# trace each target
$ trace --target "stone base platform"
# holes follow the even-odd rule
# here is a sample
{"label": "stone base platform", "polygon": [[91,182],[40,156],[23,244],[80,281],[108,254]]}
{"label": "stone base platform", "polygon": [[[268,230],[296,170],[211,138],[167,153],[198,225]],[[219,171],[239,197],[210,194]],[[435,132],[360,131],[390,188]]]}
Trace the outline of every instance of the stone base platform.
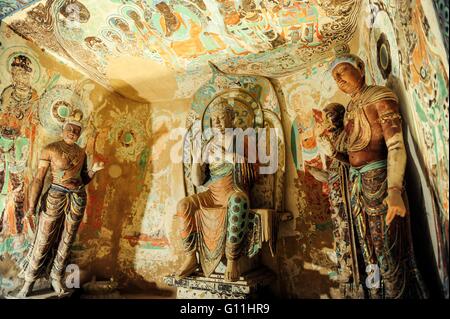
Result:
{"label": "stone base platform", "polygon": [[50,288],[45,289],[33,290],[30,295],[24,298],[20,297],[18,297],[14,294],[11,293],[5,296],[5,299],[63,299],[68,298],[73,294],[73,290],[69,290],[65,292],[62,294],[58,294],[53,290]]}
{"label": "stone base platform", "polygon": [[224,281],[222,274],[212,274],[209,278],[204,277],[202,273],[195,273],[188,277],[178,280],[172,275],[164,277],[164,281],[167,285],[177,287],[177,299],[253,299],[258,297],[262,290],[276,278],[273,272],[266,268],[259,268],[250,272],[243,274],[238,281],[232,282]]}
{"label": "stone base platform", "polygon": [[17,297],[17,295],[21,289],[25,281],[21,280],[20,285],[16,288],[3,296],[3,298],[8,299],[63,299],[71,297],[75,291],[74,289],[68,289],[62,294],[58,294],[52,289],[50,281],[45,277],[36,280],[32,291],[29,296],[24,298],[20,297]]}

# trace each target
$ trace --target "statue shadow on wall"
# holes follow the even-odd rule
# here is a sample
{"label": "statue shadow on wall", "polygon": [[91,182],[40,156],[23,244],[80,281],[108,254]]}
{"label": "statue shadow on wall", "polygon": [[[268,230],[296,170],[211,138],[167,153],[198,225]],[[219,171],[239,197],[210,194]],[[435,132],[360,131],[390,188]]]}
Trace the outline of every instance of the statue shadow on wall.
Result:
{"label": "statue shadow on wall", "polygon": [[[116,89],[117,92],[126,92],[126,97],[120,96],[128,100],[127,112],[132,114],[133,122],[125,124],[117,138],[126,139],[115,143],[124,143],[123,147],[132,147],[140,142],[142,146],[134,160],[123,163],[115,158],[109,162],[109,166],[121,167],[121,176],[112,180],[111,188],[115,192],[108,207],[114,207],[114,211],[109,211],[103,218],[102,223],[110,230],[111,249],[109,254],[92,265],[91,272],[100,280],[108,280],[112,277],[118,284],[118,288],[122,297],[143,299],[152,298],[170,298],[173,294],[172,290],[163,288],[157,283],[159,276],[158,269],[152,266],[152,258],[161,251],[167,250],[167,240],[162,231],[156,234],[147,234],[149,214],[158,214],[146,205],[153,190],[155,168],[154,161],[159,159],[152,157],[151,148],[161,137],[168,133],[164,128],[154,131],[152,119],[144,118],[146,113],[151,118],[150,103],[144,103],[145,99],[139,97],[139,93],[130,85],[120,80],[114,80],[114,84],[120,83],[121,87]],[[104,176],[98,178],[108,178],[106,171]],[[112,99],[119,100],[117,96],[113,96]],[[115,150],[111,148],[111,152],[114,156]]]}

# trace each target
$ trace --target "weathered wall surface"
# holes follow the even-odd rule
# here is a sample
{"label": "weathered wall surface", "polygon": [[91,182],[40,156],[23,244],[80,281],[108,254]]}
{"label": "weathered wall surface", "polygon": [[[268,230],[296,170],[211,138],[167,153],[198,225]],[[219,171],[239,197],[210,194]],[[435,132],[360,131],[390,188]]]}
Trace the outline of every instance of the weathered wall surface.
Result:
{"label": "weathered wall surface", "polygon": [[[174,217],[177,201],[184,196],[183,175],[182,163],[171,160],[180,154],[182,134],[176,129],[185,127],[185,119],[190,106],[191,100],[177,100],[170,103],[158,103],[152,104],[152,112],[146,118],[146,127],[150,134],[146,144],[148,152],[145,156],[145,160],[131,165],[138,165],[133,177],[136,182],[132,182],[128,185],[135,185],[129,209],[123,211],[126,215],[120,228],[121,235],[118,244],[117,269],[129,287],[154,290],[158,294],[170,293],[173,289],[169,289],[163,283],[163,277],[172,273],[181,265],[179,255],[180,244],[176,237],[179,232],[176,221]],[[117,197],[121,199],[121,190],[119,185],[116,189]],[[141,112],[136,118],[143,118]]]}

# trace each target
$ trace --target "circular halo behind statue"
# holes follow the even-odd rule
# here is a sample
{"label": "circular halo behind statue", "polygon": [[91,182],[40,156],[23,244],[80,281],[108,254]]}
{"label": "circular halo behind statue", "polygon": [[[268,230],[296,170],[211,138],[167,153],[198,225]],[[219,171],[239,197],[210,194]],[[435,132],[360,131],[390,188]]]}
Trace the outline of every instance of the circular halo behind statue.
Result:
{"label": "circular halo behind statue", "polygon": [[213,97],[209,103],[206,106],[201,115],[201,126],[202,136],[204,140],[209,140],[211,137],[211,122],[210,111],[212,106],[221,103],[226,103],[232,107],[235,113],[234,124],[234,128],[240,128],[244,130],[250,127],[255,128],[263,128],[263,112],[260,103],[248,92],[242,89],[231,89],[222,92]]}

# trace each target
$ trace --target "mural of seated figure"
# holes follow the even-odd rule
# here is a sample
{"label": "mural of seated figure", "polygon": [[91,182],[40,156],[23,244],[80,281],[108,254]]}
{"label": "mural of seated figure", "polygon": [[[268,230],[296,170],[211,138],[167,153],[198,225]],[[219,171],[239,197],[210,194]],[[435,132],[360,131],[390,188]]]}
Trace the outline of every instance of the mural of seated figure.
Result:
{"label": "mural of seated figure", "polygon": [[[257,253],[261,245],[257,235],[260,227],[260,221],[257,215],[250,210],[249,190],[255,178],[255,165],[248,163],[247,159],[236,151],[235,142],[238,137],[233,134],[235,112],[230,104],[223,100],[210,106],[210,114],[213,137],[204,143],[194,143],[200,139],[194,138],[191,148],[193,160],[191,168],[191,176],[192,182],[196,187],[205,186],[208,190],[185,197],[178,202],[176,216],[180,218],[182,226],[181,238],[183,242],[184,250],[187,256],[183,264],[176,274],[176,278],[180,279],[190,275],[201,265],[204,275],[209,278],[225,255],[227,263],[224,277],[224,281],[237,281],[240,277],[240,272],[238,268],[238,261],[240,257],[245,255],[252,257]],[[200,135],[199,131],[194,135]]]}

